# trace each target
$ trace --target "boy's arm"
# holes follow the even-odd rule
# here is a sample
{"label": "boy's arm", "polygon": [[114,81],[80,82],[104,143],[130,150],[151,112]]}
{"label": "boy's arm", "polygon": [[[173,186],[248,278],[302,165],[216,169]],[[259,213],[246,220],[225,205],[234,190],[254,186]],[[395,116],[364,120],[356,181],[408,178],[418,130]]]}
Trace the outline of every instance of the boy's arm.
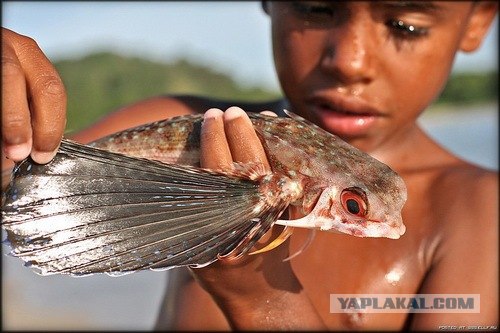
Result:
{"label": "boy's arm", "polygon": [[229,330],[230,328],[222,312],[208,293],[204,290],[195,282],[187,268],[179,268],[168,271],[168,281],[164,296],[154,329],[163,331],[170,330],[209,331],[221,331]]}

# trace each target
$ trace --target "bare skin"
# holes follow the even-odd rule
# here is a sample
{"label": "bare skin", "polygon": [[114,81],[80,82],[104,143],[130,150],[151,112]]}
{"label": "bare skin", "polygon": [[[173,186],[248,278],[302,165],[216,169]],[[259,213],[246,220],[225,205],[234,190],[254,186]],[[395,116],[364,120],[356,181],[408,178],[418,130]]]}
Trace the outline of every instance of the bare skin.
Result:
{"label": "bare skin", "polygon": [[[161,309],[157,328],[191,329],[427,329],[436,330],[439,325],[498,325],[498,177],[496,173],[463,162],[439,146],[423,133],[415,120],[439,94],[445,83],[457,51],[473,51],[479,47],[497,10],[496,3],[481,2],[477,3],[425,2],[425,6],[356,2],[342,5],[323,2],[310,4],[269,3],[266,8],[271,19],[277,72],[291,109],[386,163],[403,176],[408,188],[408,200],[402,213],[407,232],[400,240],[358,238],[319,231],[308,250],[288,262],[281,259],[300,248],[307,236],[307,230],[296,229],[289,242],[271,251],[232,262],[221,261],[201,269],[172,271],[176,281],[168,286],[168,308]],[[65,97],[61,94],[54,99],[53,114],[49,115],[42,102],[33,103],[28,107],[27,99],[51,102],[52,95],[45,92],[47,84],[35,85],[36,77],[48,77],[57,82],[57,73],[48,65],[42,53],[27,38],[4,30],[3,65],[12,68],[4,75],[2,112],[4,154],[12,160],[20,160],[30,154],[40,162],[48,161],[62,134]],[[233,162],[259,162],[268,167],[266,156],[248,120],[239,108],[226,108],[234,103],[186,98],[161,97],[144,101],[118,111],[72,138],[85,142],[128,127],[172,116],[206,111],[202,140],[202,166],[223,169]],[[380,314],[350,315],[329,313],[329,295],[334,293],[353,294],[372,293],[481,294],[481,312],[477,314]],[[245,111],[277,110],[277,104],[245,105]],[[18,90],[9,82],[20,82],[21,78],[27,80],[29,89]],[[45,121],[26,122],[31,113],[33,119],[52,119],[52,127]]]}

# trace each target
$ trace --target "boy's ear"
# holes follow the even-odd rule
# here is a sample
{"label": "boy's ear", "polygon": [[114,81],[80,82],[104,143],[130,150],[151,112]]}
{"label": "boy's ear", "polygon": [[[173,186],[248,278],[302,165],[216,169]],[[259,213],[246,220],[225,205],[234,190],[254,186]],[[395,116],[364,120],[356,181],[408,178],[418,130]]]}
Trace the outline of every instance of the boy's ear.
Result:
{"label": "boy's ear", "polygon": [[498,5],[497,1],[478,1],[473,4],[472,14],[471,12],[468,25],[466,28],[465,33],[460,44],[460,49],[464,52],[471,52],[476,50],[480,46],[486,35],[498,11]]}

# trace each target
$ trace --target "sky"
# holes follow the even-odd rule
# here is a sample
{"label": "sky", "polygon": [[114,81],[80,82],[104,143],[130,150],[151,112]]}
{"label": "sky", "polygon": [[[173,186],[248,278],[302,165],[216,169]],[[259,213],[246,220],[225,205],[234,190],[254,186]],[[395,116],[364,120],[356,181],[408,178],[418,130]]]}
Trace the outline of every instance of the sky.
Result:
{"label": "sky", "polygon": [[[17,32],[34,38],[47,56],[52,60],[70,57],[78,57],[99,50],[112,50],[127,55],[138,55],[155,60],[167,62],[180,56],[186,56],[233,75],[240,81],[245,81],[251,84],[261,84],[270,88],[277,88],[278,84],[274,70],[270,37],[270,23],[259,2],[243,2],[231,1],[209,2],[51,2],[3,1],[2,18],[3,26]],[[480,70],[498,68],[498,16],[494,26],[480,50],[472,54],[459,54],[454,69],[459,71],[476,69]]]}

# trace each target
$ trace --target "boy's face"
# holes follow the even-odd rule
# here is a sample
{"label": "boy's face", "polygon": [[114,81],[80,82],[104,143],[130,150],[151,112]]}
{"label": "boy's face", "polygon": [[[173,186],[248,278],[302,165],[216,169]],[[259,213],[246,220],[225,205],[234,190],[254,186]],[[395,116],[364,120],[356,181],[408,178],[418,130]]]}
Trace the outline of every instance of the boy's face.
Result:
{"label": "boy's face", "polygon": [[290,102],[293,111],[313,121],[325,129],[336,134],[365,151],[372,151],[388,140],[400,140],[414,124],[415,119],[439,94],[444,87],[453,63],[457,50],[471,51],[477,47],[485,33],[474,19],[477,9],[470,2],[429,2],[425,1],[383,2],[277,2],[268,4],[267,11],[271,17],[275,64],[283,90]]}

